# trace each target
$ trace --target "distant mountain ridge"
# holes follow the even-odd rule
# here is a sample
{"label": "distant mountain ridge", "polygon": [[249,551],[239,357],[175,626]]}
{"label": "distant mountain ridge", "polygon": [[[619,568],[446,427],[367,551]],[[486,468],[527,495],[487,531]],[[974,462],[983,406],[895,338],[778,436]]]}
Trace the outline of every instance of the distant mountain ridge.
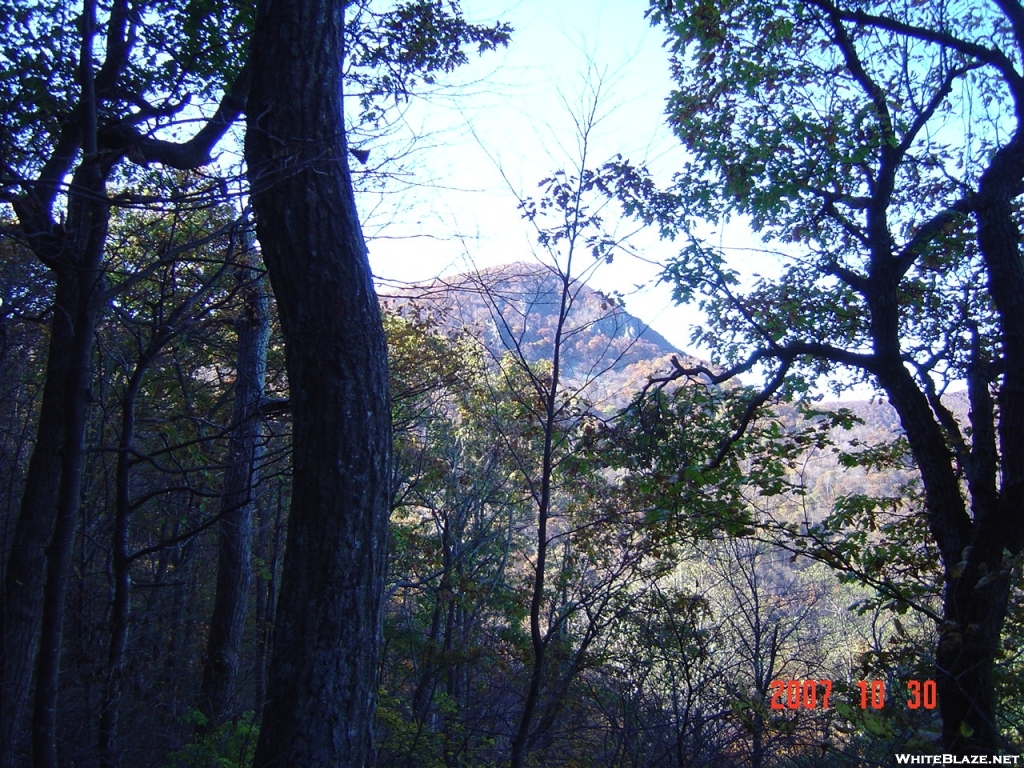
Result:
{"label": "distant mountain ridge", "polygon": [[[509,351],[519,352],[530,364],[551,359],[562,285],[560,276],[552,267],[537,263],[517,262],[380,291],[383,304],[400,312],[412,308],[431,316],[440,327],[453,331],[469,330],[496,360]],[[659,333],[625,310],[616,300],[576,279],[569,285],[572,302],[563,334],[562,369],[565,385],[573,389],[586,385],[585,394],[594,402],[610,407],[621,407],[653,377],[672,371],[671,357],[675,356],[683,365],[708,363],[678,349]],[[901,431],[898,417],[886,401],[822,402],[822,408],[851,408],[871,432],[895,434]],[[943,398],[964,424],[968,407],[963,392]]]}
{"label": "distant mountain ridge", "polygon": [[[519,262],[415,284],[381,294],[385,305],[400,311],[413,307],[432,316],[441,326],[454,330],[469,329],[496,360],[509,351],[532,363],[552,359],[563,287],[562,277],[551,266]],[[662,335],[625,310],[618,301],[576,279],[571,281],[568,290],[569,306],[562,331],[561,368],[565,386],[585,389],[586,396],[594,403],[611,407],[621,406],[647,383],[649,377],[670,371],[672,355],[682,362],[697,361],[668,342]]]}
{"label": "distant mountain ridge", "polygon": [[[546,266],[521,262],[432,280],[382,292],[382,303],[397,312],[413,311],[431,317],[442,329],[473,334],[496,360],[512,350],[532,364],[552,358],[562,285],[559,274]],[[563,383],[567,389],[581,391],[597,411],[609,414],[620,409],[654,377],[671,372],[673,356],[683,365],[709,364],[683,352],[630,313],[613,298],[576,280],[569,285],[572,303],[563,332],[562,363]],[[817,521],[826,514],[839,494],[897,495],[916,474],[909,464],[902,469],[870,470],[842,466],[834,450],[811,450],[802,466],[800,480],[817,501],[812,518]],[[848,451],[890,442],[903,432],[898,415],[885,399],[820,403],[822,409],[848,408],[863,422],[846,431],[836,428],[831,435],[837,448]],[[945,393],[942,401],[964,428],[969,424],[969,404],[964,392]],[[787,424],[796,427],[796,408],[783,404],[778,412]]]}

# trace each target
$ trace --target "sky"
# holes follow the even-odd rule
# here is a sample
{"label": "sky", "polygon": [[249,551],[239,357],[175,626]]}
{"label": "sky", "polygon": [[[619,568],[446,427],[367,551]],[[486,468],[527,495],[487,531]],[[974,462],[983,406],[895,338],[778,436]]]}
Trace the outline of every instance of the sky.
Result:
{"label": "sky", "polygon": [[[538,182],[560,169],[578,165],[582,150],[576,123],[591,110],[597,116],[587,144],[588,166],[598,165],[618,155],[648,166],[666,182],[683,153],[664,120],[665,101],[672,87],[662,33],[647,24],[643,0],[465,0],[462,10],[474,22],[508,21],[514,28],[509,48],[475,57],[445,81],[445,86],[411,100],[402,113],[401,131],[377,147],[378,156],[400,151],[412,136],[420,136],[410,163],[415,172],[407,189],[378,198],[369,194],[360,201],[369,243],[371,265],[385,292],[388,281],[422,281],[440,275],[535,258],[535,235],[517,211],[519,197],[536,194]],[[611,265],[602,264],[587,281],[596,289],[623,292],[627,309],[685,351],[698,352],[689,341],[689,325],[699,319],[695,312],[674,307],[668,286],[656,285],[658,269],[653,263],[669,257],[677,248],[647,231],[632,240],[642,260],[619,255]]]}

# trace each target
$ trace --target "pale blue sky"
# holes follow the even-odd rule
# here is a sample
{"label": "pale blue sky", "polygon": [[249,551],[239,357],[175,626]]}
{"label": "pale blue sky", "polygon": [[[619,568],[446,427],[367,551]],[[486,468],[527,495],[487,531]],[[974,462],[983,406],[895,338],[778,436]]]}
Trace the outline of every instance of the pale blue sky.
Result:
{"label": "pale blue sky", "polygon": [[[475,21],[506,20],[516,28],[508,50],[488,53],[455,73],[452,86],[411,102],[404,115],[407,134],[391,138],[393,150],[417,132],[426,136],[415,156],[416,186],[400,194],[362,200],[374,272],[381,278],[416,281],[447,273],[532,258],[533,240],[529,227],[518,216],[516,194],[533,195],[541,178],[579,162],[578,134],[573,122],[592,102],[598,84],[597,123],[590,137],[588,165],[597,165],[619,153],[635,162],[644,162],[668,179],[682,152],[663,120],[664,101],[672,87],[661,33],[647,24],[644,14],[646,4],[637,0],[468,0],[462,5],[467,17]],[[690,349],[688,325],[696,316],[673,307],[666,286],[635,292],[634,284],[653,283],[656,267],[619,256],[612,265],[602,265],[590,281],[597,288],[627,292],[627,308],[683,349]],[[672,254],[673,247],[646,233],[635,240],[645,257],[656,261]]]}

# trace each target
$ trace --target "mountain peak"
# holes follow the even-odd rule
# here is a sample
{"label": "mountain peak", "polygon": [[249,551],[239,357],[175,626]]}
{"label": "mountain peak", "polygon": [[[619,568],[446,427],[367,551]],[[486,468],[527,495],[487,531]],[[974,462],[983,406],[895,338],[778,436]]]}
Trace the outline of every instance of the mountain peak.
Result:
{"label": "mountain peak", "polygon": [[[398,308],[411,304],[433,316],[442,326],[454,329],[468,328],[496,359],[511,351],[531,363],[553,358],[555,336],[561,331],[561,370],[566,387],[585,388],[588,399],[609,401],[617,406],[645,385],[649,377],[670,370],[670,356],[688,357],[659,334],[623,308],[620,301],[571,278],[568,282],[555,268],[539,263],[517,262],[410,285],[384,298],[385,303]],[[567,310],[559,329],[563,293]]]}

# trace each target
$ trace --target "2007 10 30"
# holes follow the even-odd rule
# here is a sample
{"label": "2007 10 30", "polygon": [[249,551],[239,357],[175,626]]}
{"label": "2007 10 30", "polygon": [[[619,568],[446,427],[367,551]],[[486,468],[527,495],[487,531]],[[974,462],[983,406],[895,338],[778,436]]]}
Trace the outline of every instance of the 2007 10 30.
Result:
{"label": "2007 10 30", "polygon": [[[820,680],[774,680],[769,684],[770,704],[771,709],[779,710],[816,709],[829,709],[833,688],[833,681],[828,679]],[[935,680],[907,680],[906,685],[907,689],[906,706],[911,709],[934,709],[937,705],[937,688]],[[862,709],[880,709],[885,706],[886,688],[884,680],[862,681],[856,684],[859,695],[859,704]]]}

